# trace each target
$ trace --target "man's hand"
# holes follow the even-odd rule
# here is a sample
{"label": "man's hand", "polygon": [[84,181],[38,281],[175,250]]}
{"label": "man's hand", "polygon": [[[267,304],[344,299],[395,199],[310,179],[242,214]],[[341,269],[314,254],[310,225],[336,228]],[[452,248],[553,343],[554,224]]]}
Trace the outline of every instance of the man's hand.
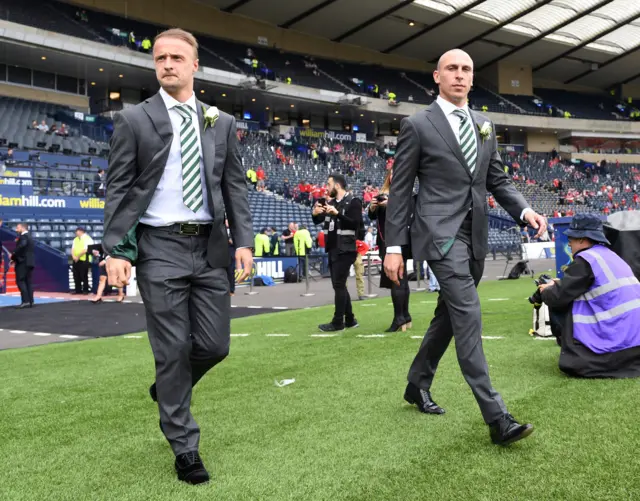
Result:
{"label": "man's hand", "polygon": [[253,265],[253,257],[251,249],[247,248],[236,249],[235,255],[236,259],[236,270],[242,270],[242,274],[237,277],[236,281],[237,283],[244,281],[250,275]]}
{"label": "man's hand", "polygon": [[555,281],[545,284],[541,284],[538,288],[539,291],[541,292],[545,290],[547,288],[555,285]]}
{"label": "man's hand", "polygon": [[386,207],[388,202],[388,198],[386,196],[384,199],[378,202],[378,205],[381,207]]}
{"label": "man's hand", "polygon": [[540,238],[547,230],[547,223],[546,218],[538,214],[532,210],[528,210],[524,216],[524,220],[533,228],[539,230],[534,238]]}
{"label": "man's hand", "polygon": [[378,200],[375,198],[373,198],[370,203],[369,207],[369,211],[374,212],[378,207]]}
{"label": "man's hand", "polygon": [[390,280],[399,286],[400,284],[400,279],[402,279],[404,275],[404,263],[402,254],[387,254],[384,261],[384,269],[385,273]]}
{"label": "man's hand", "polygon": [[78,257],[76,257],[75,255],[73,256],[72,257],[73,262],[78,262]]}
{"label": "man's hand", "polygon": [[325,208],[325,213],[330,215],[333,216],[337,216],[339,213],[338,209],[336,207],[329,205],[328,204]]}
{"label": "man's hand", "polygon": [[[317,216],[323,213],[324,211],[324,206],[323,206],[318,203],[316,203],[314,207],[312,212],[313,216]],[[289,238],[290,237],[285,237],[285,239]]]}
{"label": "man's hand", "polygon": [[106,268],[108,279],[108,283],[112,286],[119,288],[129,285],[131,274],[132,265],[129,261],[122,259],[111,257],[106,262]]}

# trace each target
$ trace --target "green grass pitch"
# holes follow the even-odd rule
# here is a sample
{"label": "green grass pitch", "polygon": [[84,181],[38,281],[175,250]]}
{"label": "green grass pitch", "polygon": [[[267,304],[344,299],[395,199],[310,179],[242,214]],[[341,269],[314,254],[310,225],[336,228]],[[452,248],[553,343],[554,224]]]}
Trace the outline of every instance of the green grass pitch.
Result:
{"label": "green grass pitch", "polygon": [[[556,366],[559,349],[553,341],[534,340],[526,334],[531,324],[531,308],[524,298],[535,289],[531,281],[489,282],[480,285],[484,318],[484,335],[503,337],[483,341],[493,380],[515,418],[535,424],[535,434],[507,449],[493,446],[474,399],[459,370],[452,345],[442,361],[432,389],[435,400],[448,411],[444,416],[424,416],[403,401],[406,373],[422,337],[432,315],[436,297],[426,293],[412,294],[413,330],[384,337],[356,337],[382,333],[390,323],[392,309],[389,298],[354,303],[360,327],[333,337],[314,337],[318,324],[330,320],[330,307],[262,315],[233,321],[231,332],[250,336],[233,338],[230,357],[206,376],[194,391],[193,412],[202,429],[201,454],[213,478],[209,485],[194,487],[176,481],[171,450],[159,431],[157,412],[146,391],[153,378],[153,360],[145,334],[140,339],[118,337],[0,352],[0,445],[2,453],[0,472],[0,499],[4,501],[167,500],[331,500],[481,500],[485,501],[572,500],[640,500],[640,435],[638,424],[640,385],[637,380],[573,380],[562,375]],[[273,380],[296,378],[290,386],[277,387]]]}

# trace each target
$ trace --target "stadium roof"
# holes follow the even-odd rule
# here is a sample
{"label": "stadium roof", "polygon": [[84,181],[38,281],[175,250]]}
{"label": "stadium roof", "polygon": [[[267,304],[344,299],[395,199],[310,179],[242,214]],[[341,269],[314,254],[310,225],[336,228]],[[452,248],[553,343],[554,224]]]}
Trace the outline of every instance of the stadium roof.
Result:
{"label": "stadium roof", "polygon": [[634,83],[640,76],[640,0],[330,0],[200,0],[220,9],[335,41],[358,45],[391,54],[396,54],[434,62],[441,53],[453,47],[462,47],[473,56],[478,71],[502,60],[532,65],[536,77],[603,88],[619,83]]}

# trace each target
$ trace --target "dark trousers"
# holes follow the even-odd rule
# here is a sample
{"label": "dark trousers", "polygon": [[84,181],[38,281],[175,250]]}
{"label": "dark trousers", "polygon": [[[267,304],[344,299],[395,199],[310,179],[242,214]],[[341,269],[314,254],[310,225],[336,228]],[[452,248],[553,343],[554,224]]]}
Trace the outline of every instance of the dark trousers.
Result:
{"label": "dark trousers", "polygon": [[75,292],[79,294],[84,293],[89,293],[89,283],[88,278],[89,274],[90,264],[88,261],[78,261],[73,263],[73,274],[75,285]]}
{"label": "dark trousers", "polygon": [[235,258],[235,247],[229,246],[230,259],[230,263],[228,267],[227,272],[230,288],[230,293],[235,293],[235,271],[236,267]]}
{"label": "dark trousers", "polygon": [[16,274],[16,282],[21,294],[21,302],[25,304],[34,302],[32,282],[33,267],[28,267],[23,264],[16,264],[15,270]]}
{"label": "dark trousers", "polygon": [[184,236],[160,229],[139,225],[138,244],[137,281],[146,311],[148,334],[155,361],[158,408],[163,431],[175,454],[199,450],[200,430],[190,410],[192,387],[212,368],[228,355],[230,343],[230,307],[229,284],[227,268],[212,268],[207,261],[208,236]]}
{"label": "dark trousers", "polygon": [[354,318],[350,296],[347,287],[347,280],[349,276],[350,267],[354,264],[357,254],[356,252],[339,253],[332,250],[329,256],[329,268],[331,276],[332,285],[335,293],[335,309],[332,323],[339,326],[344,325],[345,320],[351,322]]}
{"label": "dark trousers", "polygon": [[394,322],[398,325],[403,325],[413,321],[409,313],[410,288],[409,286],[408,275],[406,271],[407,267],[407,261],[405,258],[404,263],[405,274],[404,273],[399,286],[392,282],[391,290],[391,294],[394,312]]}
{"label": "dark trousers", "polygon": [[408,381],[421,389],[430,390],[439,362],[453,337],[459,365],[464,377],[472,391],[487,424],[494,422],[507,412],[505,405],[499,393],[494,390],[490,380],[488,366],[482,347],[482,325],[480,301],[476,288],[481,279],[484,267],[484,261],[474,260],[471,245],[471,223],[465,221],[447,255],[441,260],[430,261],[429,264],[440,285],[440,292],[434,316],[408,374]]}
{"label": "dark trousers", "polygon": [[551,330],[553,335],[556,339],[558,345],[561,345],[561,340],[563,332],[565,329],[567,319],[567,315],[570,313],[571,309],[557,309],[549,308],[549,318]]}

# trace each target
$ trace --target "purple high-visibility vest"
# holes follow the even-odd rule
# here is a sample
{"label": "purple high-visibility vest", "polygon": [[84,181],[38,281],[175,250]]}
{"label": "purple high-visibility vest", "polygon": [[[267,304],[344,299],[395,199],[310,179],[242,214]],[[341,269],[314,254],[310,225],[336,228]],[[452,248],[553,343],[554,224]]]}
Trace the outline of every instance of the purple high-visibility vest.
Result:
{"label": "purple high-visibility vest", "polygon": [[599,354],[619,351],[640,345],[640,284],[627,263],[610,249],[601,245],[595,245],[577,255],[589,263],[595,277],[594,283],[587,292],[574,301],[572,312],[573,318],[574,339],[582,343],[592,351]]}

